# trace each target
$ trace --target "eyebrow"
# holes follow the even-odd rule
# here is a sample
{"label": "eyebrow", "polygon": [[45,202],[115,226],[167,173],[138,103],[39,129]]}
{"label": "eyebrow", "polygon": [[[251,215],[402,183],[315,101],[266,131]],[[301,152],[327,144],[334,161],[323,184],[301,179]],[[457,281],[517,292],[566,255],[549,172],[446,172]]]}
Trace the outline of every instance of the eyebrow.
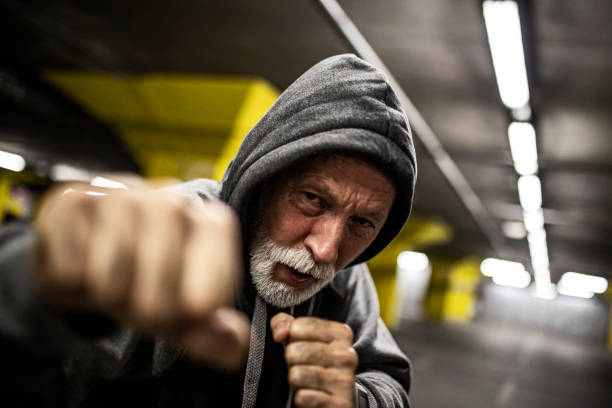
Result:
{"label": "eyebrow", "polygon": [[[305,184],[310,185],[317,190],[324,189],[331,190],[329,182],[318,177],[314,174],[305,172],[295,176],[294,175],[292,184]],[[385,215],[383,206],[378,206],[378,208],[372,209],[366,209],[358,211],[355,215],[361,217],[368,218],[376,222],[384,222],[388,214]],[[393,194],[395,193],[384,190],[374,190],[378,193],[385,194]],[[323,199],[328,200],[332,198],[329,194],[325,194],[325,192],[319,192],[324,194]],[[370,200],[376,202],[382,202],[383,198],[378,200]],[[391,206],[388,211],[391,212]]]}

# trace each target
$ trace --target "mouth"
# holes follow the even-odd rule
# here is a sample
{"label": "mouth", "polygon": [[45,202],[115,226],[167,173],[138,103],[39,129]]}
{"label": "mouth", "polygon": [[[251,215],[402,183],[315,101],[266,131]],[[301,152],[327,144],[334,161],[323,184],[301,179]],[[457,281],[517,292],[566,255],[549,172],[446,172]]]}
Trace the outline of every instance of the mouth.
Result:
{"label": "mouth", "polygon": [[286,265],[278,263],[275,266],[277,270],[276,276],[278,280],[282,281],[287,284],[298,289],[302,289],[308,286],[316,279],[310,275],[301,273],[294,269]]}

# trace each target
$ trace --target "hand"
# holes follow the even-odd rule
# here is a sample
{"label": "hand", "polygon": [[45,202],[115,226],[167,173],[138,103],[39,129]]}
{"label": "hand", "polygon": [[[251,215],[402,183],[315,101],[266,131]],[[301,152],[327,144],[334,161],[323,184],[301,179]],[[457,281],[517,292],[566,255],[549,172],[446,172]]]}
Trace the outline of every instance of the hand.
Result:
{"label": "hand", "polygon": [[[242,273],[240,239],[238,221],[230,209],[222,203],[208,202],[203,209],[170,194],[101,190],[87,186],[71,185],[58,188],[47,196],[37,221],[37,230],[35,278],[42,293],[58,305],[74,309],[100,311],[144,333],[172,338],[191,355],[222,368],[237,368],[245,361],[248,350],[249,334],[248,320],[231,307]],[[107,195],[88,195],[82,190],[93,191]]]}
{"label": "hand", "polygon": [[285,357],[289,370],[289,384],[295,391],[294,404],[299,407],[354,407],[355,372],[358,362],[358,356],[352,347],[353,333],[349,326],[336,322],[317,318],[307,317],[295,318],[285,313],[279,313],[272,318],[271,327],[275,341],[286,344]]}

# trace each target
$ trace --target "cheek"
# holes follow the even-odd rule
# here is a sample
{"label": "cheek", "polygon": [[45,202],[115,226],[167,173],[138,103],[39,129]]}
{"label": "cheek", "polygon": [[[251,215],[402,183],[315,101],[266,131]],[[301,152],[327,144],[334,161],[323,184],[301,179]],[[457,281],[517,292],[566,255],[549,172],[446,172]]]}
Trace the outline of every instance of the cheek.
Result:
{"label": "cheek", "polygon": [[294,247],[307,236],[311,226],[311,220],[298,213],[287,206],[282,206],[275,208],[270,208],[265,218],[265,226],[269,236],[273,241],[279,245],[289,247]]}
{"label": "cheek", "polygon": [[336,262],[336,267],[338,270],[344,268],[365,250],[369,245],[360,240],[347,238],[343,241],[339,250],[339,256],[337,264]]}

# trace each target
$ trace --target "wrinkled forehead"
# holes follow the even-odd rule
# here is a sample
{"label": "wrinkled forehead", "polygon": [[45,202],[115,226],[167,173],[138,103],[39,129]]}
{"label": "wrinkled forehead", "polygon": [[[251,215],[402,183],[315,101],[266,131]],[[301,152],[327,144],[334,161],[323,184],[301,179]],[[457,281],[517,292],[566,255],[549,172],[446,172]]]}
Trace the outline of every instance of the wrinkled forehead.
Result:
{"label": "wrinkled forehead", "polygon": [[394,196],[396,191],[396,184],[393,178],[389,176],[387,172],[369,158],[355,155],[339,153],[328,153],[309,157],[286,169],[274,178],[284,180],[290,177],[294,178],[311,174],[318,174],[323,175],[342,172],[348,168],[357,168],[361,169],[368,174],[383,181],[378,186],[381,192],[390,193]]}

